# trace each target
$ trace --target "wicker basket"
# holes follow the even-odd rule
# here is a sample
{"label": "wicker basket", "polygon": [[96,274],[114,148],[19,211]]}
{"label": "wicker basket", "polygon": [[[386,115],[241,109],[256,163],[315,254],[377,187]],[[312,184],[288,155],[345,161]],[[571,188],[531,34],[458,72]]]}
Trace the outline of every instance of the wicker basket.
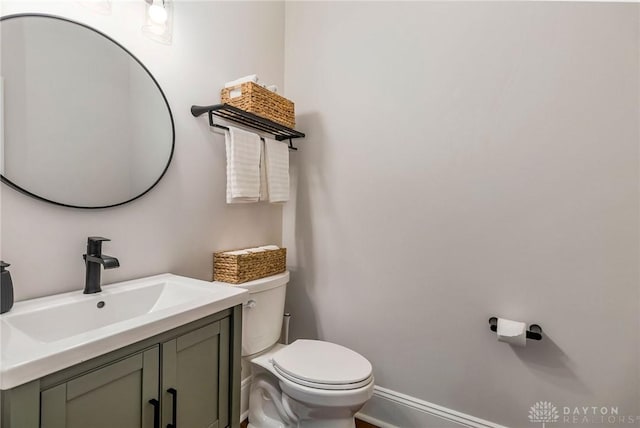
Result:
{"label": "wicker basket", "polygon": [[234,284],[238,284],[284,272],[286,268],[286,248],[282,248],[277,250],[269,250],[262,252],[238,255],[226,254],[223,252],[214,253],[214,281],[220,281]]}
{"label": "wicker basket", "polygon": [[[253,82],[246,82],[236,86],[222,89],[221,94],[221,102],[233,106],[291,128],[295,127],[295,118],[294,103],[287,99]],[[241,95],[231,98],[231,92],[240,89]]]}

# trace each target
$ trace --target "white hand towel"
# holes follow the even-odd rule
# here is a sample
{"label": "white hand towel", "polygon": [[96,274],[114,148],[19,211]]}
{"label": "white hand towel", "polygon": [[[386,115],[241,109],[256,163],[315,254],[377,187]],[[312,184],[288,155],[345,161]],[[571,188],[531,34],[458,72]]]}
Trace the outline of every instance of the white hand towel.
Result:
{"label": "white hand towel", "polygon": [[260,161],[261,144],[260,137],[256,134],[232,127],[229,127],[229,131],[225,132],[225,138],[227,158],[227,189],[226,200],[228,204],[235,203],[257,202],[259,198],[260,186],[260,173],[259,169]]}
{"label": "white hand towel", "polygon": [[269,199],[268,189],[267,182],[266,163],[265,158],[265,145],[264,141],[261,141],[260,166],[260,192],[259,201],[268,201]]}
{"label": "white hand towel", "polygon": [[265,157],[267,181],[267,186],[269,197],[269,201],[273,203],[278,202],[285,202],[289,200],[289,189],[290,185],[289,178],[289,154],[288,147],[285,143],[276,141],[265,137]]}
{"label": "white hand towel", "polygon": [[257,253],[264,252],[265,250],[261,248],[257,247],[256,248],[252,248],[245,250],[249,253]]}
{"label": "white hand towel", "polygon": [[257,83],[258,81],[258,76],[255,74],[251,74],[253,75],[248,75],[225,83],[224,87],[227,88],[239,85],[240,84],[247,82],[252,82]]}

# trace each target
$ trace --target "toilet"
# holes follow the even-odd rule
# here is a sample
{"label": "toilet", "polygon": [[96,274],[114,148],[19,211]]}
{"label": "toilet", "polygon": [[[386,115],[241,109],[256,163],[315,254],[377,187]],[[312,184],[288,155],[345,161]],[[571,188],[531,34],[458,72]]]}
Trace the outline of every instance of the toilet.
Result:
{"label": "toilet", "polygon": [[373,395],[374,379],[370,362],[359,354],[343,346],[323,341],[299,339],[289,345],[277,344],[281,334],[286,288],[289,278],[288,272],[237,285],[248,290],[250,298],[243,308],[242,350],[244,379],[249,371],[252,376],[248,399],[249,428],[313,427],[322,428],[355,428],[354,416]]}

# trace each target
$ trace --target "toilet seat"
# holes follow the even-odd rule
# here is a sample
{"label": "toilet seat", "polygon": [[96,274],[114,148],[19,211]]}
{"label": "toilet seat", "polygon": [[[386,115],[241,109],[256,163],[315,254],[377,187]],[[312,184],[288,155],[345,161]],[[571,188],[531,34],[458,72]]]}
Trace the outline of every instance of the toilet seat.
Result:
{"label": "toilet seat", "polygon": [[347,348],[333,343],[313,340],[298,340],[275,353],[272,357],[271,361],[276,372],[291,382],[308,387],[327,390],[346,390],[362,388],[372,382],[372,367],[369,361],[359,354]]}
{"label": "toilet seat", "polygon": [[274,366],[275,371],[281,376],[294,383],[298,385],[304,386],[317,389],[328,390],[346,390],[362,388],[372,382],[373,377],[372,376],[362,381],[354,383],[344,384],[331,384],[314,382],[310,382],[303,379],[297,378],[286,373],[282,371],[277,367]]}

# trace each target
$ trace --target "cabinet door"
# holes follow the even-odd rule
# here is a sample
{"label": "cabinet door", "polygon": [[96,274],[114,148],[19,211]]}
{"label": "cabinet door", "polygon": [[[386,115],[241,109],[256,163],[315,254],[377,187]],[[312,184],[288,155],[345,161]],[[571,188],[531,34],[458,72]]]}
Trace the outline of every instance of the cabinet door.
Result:
{"label": "cabinet door", "polygon": [[41,428],[153,428],[155,412],[150,400],[158,400],[159,356],[158,346],[111,364],[41,392]]}
{"label": "cabinet door", "polygon": [[162,426],[176,428],[223,428],[229,424],[229,319],[226,318],[162,344],[162,383],[163,413]]}

